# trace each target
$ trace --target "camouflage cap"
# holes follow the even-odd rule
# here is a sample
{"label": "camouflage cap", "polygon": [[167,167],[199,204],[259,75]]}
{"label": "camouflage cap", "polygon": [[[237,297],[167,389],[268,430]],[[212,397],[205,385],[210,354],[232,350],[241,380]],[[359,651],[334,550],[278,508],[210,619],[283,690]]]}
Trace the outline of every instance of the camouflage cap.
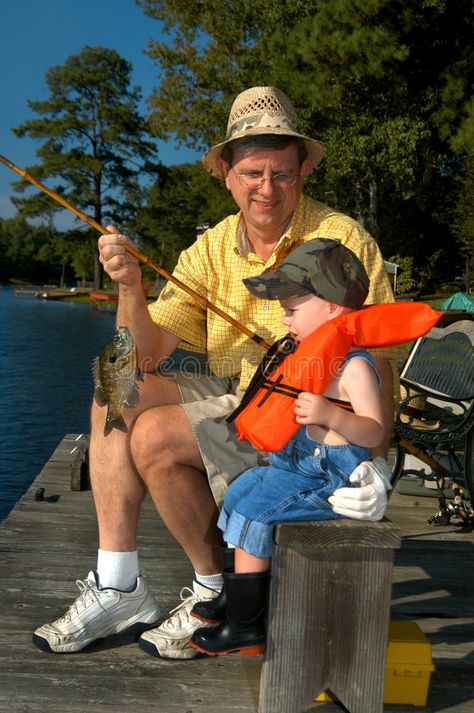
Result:
{"label": "camouflage cap", "polygon": [[248,290],[257,297],[272,300],[278,299],[282,300],[294,296],[302,296],[306,294],[313,294],[329,302],[356,309],[362,307],[368,294],[369,280],[363,264],[353,252],[339,242],[323,237],[306,242],[291,252],[275,271],[257,277],[244,279],[243,281]]}
{"label": "camouflage cap", "polygon": [[312,160],[315,168],[322,162],[326,155],[326,148],[318,141],[302,134],[298,130],[296,113],[293,106],[287,96],[278,88],[270,86],[257,86],[246,90],[237,96],[231,108],[228,121],[226,139],[210,149],[203,158],[203,163],[207,171],[218,178],[224,178],[217,162],[225,145],[232,141],[250,136],[263,135],[277,135],[292,136],[303,140],[308,153],[308,158]]}

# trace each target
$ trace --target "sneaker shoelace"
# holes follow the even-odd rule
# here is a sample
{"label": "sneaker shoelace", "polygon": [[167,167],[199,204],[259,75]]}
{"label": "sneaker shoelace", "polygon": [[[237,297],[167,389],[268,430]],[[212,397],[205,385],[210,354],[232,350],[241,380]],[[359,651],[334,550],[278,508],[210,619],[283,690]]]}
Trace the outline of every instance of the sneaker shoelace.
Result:
{"label": "sneaker shoelace", "polygon": [[181,603],[169,612],[170,616],[162,625],[162,627],[172,630],[182,628],[183,624],[188,624],[191,610],[195,603],[201,600],[198,594],[196,594],[190,587],[183,587],[180,593]]}
{"label": "sneaker shoelace", "polygon": [[96,602],[100,605],[99,593],[95,584],[88,579],[85,580],[76,580],[76,585],[80,591],[80,595],[70,606],[66,613],[61,617],[60,621],[65,621],[70,620],[73,614],[79,613],[79,604],[84,610],[91,601],[91,600]]}

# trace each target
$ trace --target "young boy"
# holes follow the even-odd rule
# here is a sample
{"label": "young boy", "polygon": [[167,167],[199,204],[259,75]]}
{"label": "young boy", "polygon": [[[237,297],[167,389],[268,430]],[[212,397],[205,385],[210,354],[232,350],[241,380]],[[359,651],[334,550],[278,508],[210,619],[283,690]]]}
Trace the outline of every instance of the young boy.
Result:
{"label": "young boy", "polygon": [[[249,469],[232,482],[226,495],[218,524],[223,531],[224,540],[235,547],[235,572],[224,571],[224,590],[216,601],[197,604],[192,613],[205,621],[215,621],[216,604],[224,613],[224,620],[215,627],[198,629],[190,643],[200,651],[213,656],[239,650],[246,655],[261,653],[264,647],[264,611],[274,526],[280,522],[300,520],[318,520],[338,518],[326,500],[337,488],[349,485],[349,476],[357,465],[368,458],[370,449],[381,443],[384,431],[379,377],[371,356],[365,351],[351,349],[323,395],[301,392],[294,403],[295,417],[300,429],[281,451],[269,454],[269,466]],[[284,323],[295,340],[301,341],[326,322],[342,314],[362,307],[367,296],[369,281],[362,263],[348,248],[333,240],[319,238],[307,242],[291,253],[273,273],[244,280],[247,289],[255,295],[267,299],[279,299],[285,312]],[[351,410],[335,405],[329,398],[347,402]]]}

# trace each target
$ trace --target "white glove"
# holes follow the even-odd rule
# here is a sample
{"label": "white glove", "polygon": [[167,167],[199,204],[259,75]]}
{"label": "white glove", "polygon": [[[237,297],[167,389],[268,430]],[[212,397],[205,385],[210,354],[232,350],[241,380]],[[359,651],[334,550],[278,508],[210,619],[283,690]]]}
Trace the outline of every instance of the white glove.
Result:
{"label": "white glove", "polygon": [[381,457],[377,457],[372,461],[365,461],[359,464],[349,477],[350,483],[359,483],[361,487],[355,488],[345,487],[337,489],[328,500],[334,512],[348,518],[371,521],[377,521],[383,518],[387,504],[387,491],[391,490],[390,478],[391,474],[386,460]]}

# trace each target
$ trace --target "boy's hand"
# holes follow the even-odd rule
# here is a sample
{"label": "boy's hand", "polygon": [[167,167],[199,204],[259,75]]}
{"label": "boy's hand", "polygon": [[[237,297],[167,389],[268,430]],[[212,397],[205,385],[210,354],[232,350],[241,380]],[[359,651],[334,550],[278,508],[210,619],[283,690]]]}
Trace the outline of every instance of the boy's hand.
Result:
{"label": "boy's hand", "polygon": [[295,403],[294,410],[296,421],[301,424],[311,424],[324,425],[327,418],[330,405],[325,397],[308,392],[303,392],[298,395]]}

